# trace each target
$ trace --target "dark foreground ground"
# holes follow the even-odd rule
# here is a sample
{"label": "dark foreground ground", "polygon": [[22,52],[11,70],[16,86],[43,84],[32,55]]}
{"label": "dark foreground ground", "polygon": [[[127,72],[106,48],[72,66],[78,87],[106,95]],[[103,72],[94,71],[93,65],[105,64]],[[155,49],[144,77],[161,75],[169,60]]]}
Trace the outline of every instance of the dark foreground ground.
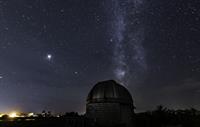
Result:
{"label": "dark foreground ground", "polygon": [[[30,118],[24,119],[15,119],[7,121],[0,121],[0,127],[98,127],[96,126],[90,126],[84,118],[59,118],[54,117],[50,118],[46,118],[28,119]],[[178,119],[174,119],[174,122],[175,123],[169,123],[169,121],[165,120],[163,121],[159,119],[161,118],[144,118],[144,116],[143,114],[139,114],[141,115],[137,117],[135,122],[135,126],[133,127],[200,127],[200,119],[193,120],[190,118],[189,118],[182,122],[176,121]],[[126,127],[124,126],[112,126],[115,127]]]}
{"label": "dark foreground ground", "polygon": [[[152,111],[149,111],[141,113],[136,113],[134,117],[134,124],[136,124],[132,127],[200,127],[200,111],[194,109],[178,110],[172,110],[158,106],[156,110]],[[97,125],[89,123],[85,116],[80,116],[77,114],[72,113],[61,117],[50,117],[52,116],[45,117],[41,117],[33,118],[35,117],[29,118],[31,117],[23,118],[14,118],[16,119],[10,118],[0,118],[0,127],[98,127]],[[125,126],[116,126],[116,125],[112,127],[127,127]]]}
{"label": "dark foreground ground", "polygon": [[74,117],[62,118],[52,117],[50,118],[18,118],[6,120],[0,121],[0,127],[85,127],[87,126],[84,119],[81,117]]}

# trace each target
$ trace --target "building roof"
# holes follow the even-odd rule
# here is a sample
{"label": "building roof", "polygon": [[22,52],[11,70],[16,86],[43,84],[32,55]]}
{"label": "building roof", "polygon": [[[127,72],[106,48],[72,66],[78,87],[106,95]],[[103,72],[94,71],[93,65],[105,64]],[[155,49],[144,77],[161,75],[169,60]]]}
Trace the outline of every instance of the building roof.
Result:
{"label": "building roof", "polygon": [[114,103],[118,103],[133,104],[133,100],[131,95],[127,89],[123,86],[119,84],[113,80],[110,80],[106,81],[98,82],[92,89],[89,93],[87,99],[87,103],[108,103],[106,102]]}

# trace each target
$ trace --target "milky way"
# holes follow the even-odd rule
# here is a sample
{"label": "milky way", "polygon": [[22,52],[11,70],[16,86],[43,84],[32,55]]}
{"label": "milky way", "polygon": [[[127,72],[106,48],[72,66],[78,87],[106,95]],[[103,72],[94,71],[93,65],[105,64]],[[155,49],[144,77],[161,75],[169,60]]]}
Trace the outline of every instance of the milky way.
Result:
{"label": "milky way", "polygon": [[143,1],[135,0],[128,0],[122,1],[118,0],[114,0],[111,2],[112,6],[112,11],[111,15],[113,15],[112,20],[111,27],[112,25],[112,40],[114,47],[113,52],[114,74],[117,80],[118,80],[122,83],[129,84],[129,80],[137,82],[142,74],[146,71],[147,67],[145,57],[145,52],[142,42],[143,44],[144,34],[144,27],[140,18],[140,17],[142,10]]}
{"label": "milky way", "polygon": [[1,103],[0,108],[0,112],[5,112],[13,110],[18,110],[30,112],[41,112],[42,110],[60,112],[74,111],[85,112],[85,100],[88,93],[95,83],[104,80],[113,79],[127,86],[132,95],[138,111],[150,110],[161,104],[173,108],[178,107],[185,108],[189,107],[200,108],[199,100],[200,96],[200,21],[200,7],[199,0],[129,0],[0,0],[0,97]]}

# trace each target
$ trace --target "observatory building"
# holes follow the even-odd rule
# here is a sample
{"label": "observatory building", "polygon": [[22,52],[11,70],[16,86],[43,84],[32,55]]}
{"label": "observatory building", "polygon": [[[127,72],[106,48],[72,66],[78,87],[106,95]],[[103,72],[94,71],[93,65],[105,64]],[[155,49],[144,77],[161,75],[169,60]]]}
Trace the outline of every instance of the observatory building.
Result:
{"label": "observatory building", "polygon": [[126,127],[133,127],[133,119],[134,111],[133,100],[131,95],[125,87],[117,83],[113,80],[107,80],[109,81],[105,81],[97,83],[91,90],[88,95],[87,99],[86,110],[86,116],[91,122],[95,124],[95,126],[100,126],[104,127],[111,126],[115,127],[119,126]]}

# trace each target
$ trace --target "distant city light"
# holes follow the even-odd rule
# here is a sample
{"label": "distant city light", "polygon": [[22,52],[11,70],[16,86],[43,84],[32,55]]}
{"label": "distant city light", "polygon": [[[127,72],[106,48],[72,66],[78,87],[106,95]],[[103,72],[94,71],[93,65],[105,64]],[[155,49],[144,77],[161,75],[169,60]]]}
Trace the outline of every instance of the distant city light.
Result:
{"label": "distant city light", "polygon": [[0,117],[4,116],[6,114],[1,114],[0,112]]}
{"label": "distant city light", "polygon": [[11,118],[19,117],[17,112],[11,112],[9,115],[10,119]]}
{"label": "distant city light", "polygon": [[28,117],[30,117],[34,116],[34,113],[30,113],[29,112]]}

